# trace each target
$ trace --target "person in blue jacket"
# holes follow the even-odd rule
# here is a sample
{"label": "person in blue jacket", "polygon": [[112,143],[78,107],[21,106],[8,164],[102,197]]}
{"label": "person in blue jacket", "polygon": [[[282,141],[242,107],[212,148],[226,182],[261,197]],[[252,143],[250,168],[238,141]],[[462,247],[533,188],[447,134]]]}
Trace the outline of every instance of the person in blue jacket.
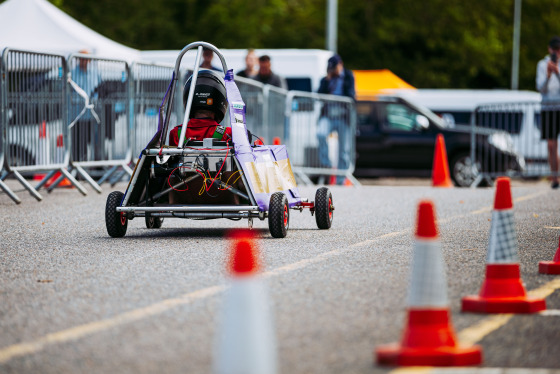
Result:
{"label": "person in blue jacket", "polygon": [[[335,130],[338,134],[338,141],[339,145],[337,170],[347,170],[350,166],[350,144],[351,146],[350,112],[348,106],[333,102],[327,102],[323,106],[318,124],[317,134],[319,145],[319,158],[320,166],[324,168],[331,168],[332,166],[328,153],[327,137]],[[355,101],[355,83],[354,76],[351,70],[345,68],[341,58],[337,53],[328,59],[327,74],[321,81],[318,93],[350,97]],[[345,180],[345,176],[339,175],[337,178],[337,184],[343,184]]]}

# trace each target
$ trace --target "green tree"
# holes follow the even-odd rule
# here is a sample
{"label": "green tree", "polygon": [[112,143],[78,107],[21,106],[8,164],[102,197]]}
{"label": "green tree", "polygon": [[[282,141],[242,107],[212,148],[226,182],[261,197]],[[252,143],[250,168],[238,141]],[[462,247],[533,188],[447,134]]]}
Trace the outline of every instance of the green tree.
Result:
{"label": "green tree", "polygon": [[[339,0],[338,49],[348,67],[352,69],[371,69],[388,68],[416,87],[445,88],[506,88],[510,87],[514,0],[429,0],[422,2],[414,0]],[[223,48],[325,48],[325,11],[327,0],[180,0],[108,0],[86,1],[51,0],[52,3],[92,29],[116,41],[141,50],[160,49],[178,49],[195,40],[204,40]],[[546,44],[551,36],[560,32],[557,22],[560,17],[560,4],[555,0],[523,0],[522,15],[519,88],[534,90],[536,62],[547,53]]]}

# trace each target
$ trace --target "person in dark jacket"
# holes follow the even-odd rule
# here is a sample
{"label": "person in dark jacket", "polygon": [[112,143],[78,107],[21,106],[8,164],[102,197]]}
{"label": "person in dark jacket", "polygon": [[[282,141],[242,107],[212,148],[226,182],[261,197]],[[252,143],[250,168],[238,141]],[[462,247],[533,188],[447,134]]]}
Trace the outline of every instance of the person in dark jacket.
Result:
{"label": "person in dark jacket", "polygon": [[[319,157],[320,167],[327,168],[331,168],[333,163],[329,160],[327,138],[335,130],[338,134],[338,142],[339,144],[337,170],[347,170],[350,166],[350,147],[352,134],[350,132],[350,111],[347,104],[336,102],[326,102],[323,106],[318,124],[317,134],[319,145]],[[355,82],[353,72],[343,67],[343,62],[340,56],[336,54],[328,59],[327,76],[321,79],[318,93],[350,97],[355,101]],[[345,176],[337,176],[337,184],[343,184],[345,180]]]}
{"label": "person in dark jacket", "polygon": [[271,85],[285,89],[287,89],[287,85],[285,79],[276,74],[272,72],[271,67],[271,60],[268,55],[264,55],[259,58],[259,71],[257,75],[254,79],[262,83]]}

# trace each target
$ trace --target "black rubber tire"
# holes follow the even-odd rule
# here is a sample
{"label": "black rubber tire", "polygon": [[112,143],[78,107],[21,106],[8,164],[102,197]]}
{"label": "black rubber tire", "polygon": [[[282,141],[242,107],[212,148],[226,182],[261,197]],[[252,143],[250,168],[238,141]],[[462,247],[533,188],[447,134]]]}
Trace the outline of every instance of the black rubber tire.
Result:
{"label": "black rubber tire", "polygon": [[271,195],[269,207],[268,216],[269,229],[272,236],[276,238],[282,238],[286,237],[289,226],[289,214],[288,201],[286,196],[281,192],[276,192]]}
{"label": "black rubber tire", "polygon": [[150,229],[157,229],[162,227],[162,224],[164,219],[161,217],[155,217],[148,214],[146,214],[145,219],[145,223],[147,228]]}
{"label": "black rubber tire", "polygon": [[466,152],[462,152],[452,157],[450,165],[450,170],[451,178],[457,187],[469,187],[478,176],[479,174],[478,167],[474,166],[470,157],[470,153]]}
{"label": "black rubber tire", "polygon": [[315,211],[316,222],[319,229],[330,229],[334,216],[333,211],[334,209],[332,195],[330,191],[327,187],[320,187],[316,192],[314,205]]}
{"label": "black rubber tire", "polygon": [[110,236],[116,238],[125,236],[127,229],[128,222],[128,218],[115,210],[121,203],[124,196],[122,192],[118,191],[113,191],[108,195],[106,203],[105,215],[105,219],[107,231]]}

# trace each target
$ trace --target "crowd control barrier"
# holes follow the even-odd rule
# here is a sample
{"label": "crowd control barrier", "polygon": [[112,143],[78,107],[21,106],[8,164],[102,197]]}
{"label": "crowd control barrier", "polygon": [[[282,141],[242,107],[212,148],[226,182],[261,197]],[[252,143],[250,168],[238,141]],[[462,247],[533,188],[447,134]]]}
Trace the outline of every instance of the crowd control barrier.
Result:
{"label": "crowd control barrier", "polygon": [[355,186],[360,184],[352,175],[355,167],[356,145],[356,117],[355,104],[352,98],[296,91],[289,91],[286,98],[285,112],[286,124],[285,134],[288,134],[285,142],[288,146],[290,161],[296,174],[304,181],[310,182],[312,176],[335,176],[339,184],[343,182],[345,178],[349,179]]}
{"label": "crowd control barrier", "polygon": [[[265,102],[264,93],[265,85],[252,79],[235,76],[235,80],[246,106],[246,124],[248,131],[255,135],[260,137],[264,144],[271,144],[271,139],[267,138],[266,130],[267,126],[264,118]],[[223,123],[229,123],[229,111],[225,119]]]}
{"label": "crowd control barrier", "polygon": [[[475,185],[484,179],[490,180],[502,175],[508,175],[512,177],[540,177],[552,175],[548,162],[547,141],[542,138],[544,132],[548,131],[556,124],[560,124],[560,102],[545,103],[536,102],[514,102],[482,105],[476,108],[471,118],[471,156],[480,173]],[[512,151],[521,156],[521,166],[511,158],[507,154]],[[488,142],[482,141],[484,136],[488,136]],[[501,136],[500,134],[507,133],[508,137]]]}
{"label": "crowd control barrier", "polygon": [[266,125],[263,131],[263,135],[268,140],[269,144],[273,144],[275,140],[279,141],[282,144],[286,143],[289,138],[289,128],[286,124],[285,112],[286,100],[289,91],[270,85],[265,85],[263,92],[264,98],[266,101],[263,109],[264,111],[263,115]]}
{"label": "crowd control barrier", "polygon": [[[22,200],[3,182],[12,175],[38,200],[43,199],[38,190],[45,186],[49,192],[66,178],[83,194],[88,193],[76,179],[79,175],[97,191],[101,192],[101,184],[110,179],[114,184],[126,173],[133,175],[130,166],[156,132],[158,121],[158,111],[172,77],[173,66],[135,62],[130,67],[126,61],[101,58],[85,54],[75,54],[68,57],[53,54],[4,48],[1,59],[0,126],[2,136],[0,143],[0,187],[16,204]],[[311,183],[312,177],[319,176],[319,183],[327,176],[336,176],[339,180],[350,179],[354,185],[360,185],[351,174],[354,170],[356,119],[354,102],[350,98],[285,90],[242,77],[235,78],[246,105],[247,129],[265,144],[281,143],[287,145],[294,173],[303,183]],[[176,90],[171,129],[183,118],[182,90]],[[31,175],[43,177],[34,188],[25,178]],[[186,69],[180,73],[181,88],[189,73]]]}
{"label": "crowd control barrier", "polygon": [[[57,171],[71,182],[82,194],[87,195],[86,189],[68,172],[67,132],[66,115],[67,111],[66,100],[66,65],[64,56],[5,48],[2,54],[2,98],[3,156],[6,169],[2,176],[4,180],[11,173],[38,201],[43,199],[38,191]],[[34,188],[23,176],[39,172],[48,172]],[[17,202],[13,195],[8,193],[12,199]]]}
{"label": "crowd control barrier", "polygon": [[[128,65],[125,61],[95,58],[84,54],[70,55],[68,62],[69,70],[68,88],[69,96],[68,124],[70,137],[70,166],[78,172],[97,192],[101,193],[100,185],[119,167],[132,176],[132,171],[128,165],[131,160],[131,146],[129,122],[130,111],[130,73]],[[84,168],[100,168],[111,167],[96,183]],[[55,188],[56,184],[49,188]]]}
{"label": "crowd control barrier", "polygon": [[[4,121],[3,116],[0,119],[0,189],[4,191],[14,202],[18,204],[21,203],[21,199],[3,182],[3,178],[5,178],[8,174],[8,172],[4,170],[4,159],[5,161],[4,153],[4,145],[5,141],[4,136],[5,132],[4,131]],[[5,108],[3,100],[4,96],[3,89],[4,85],[4,81],[0,79],[0,107]],[[2,70],[1,65],[2,65],[1,58],[0,59],[0,75]],[[4,113],[4,111],[1,112]]]}
{"label": "crowd control barrier", "polygon": [[[132,112],[133,120],[132,132],[133,136],[132,143],[132,158],[135,163],[140,153],[152,138],[157,130],[159,108],[166,91],[170,83],[174,67],[171,65],[167,65],[140,63],[133,63],[131,68],[132,74],[132,98],[133,108]],[[173,116],[169,122],[173,124],[178,124],[177,120],[178,116]]]}

